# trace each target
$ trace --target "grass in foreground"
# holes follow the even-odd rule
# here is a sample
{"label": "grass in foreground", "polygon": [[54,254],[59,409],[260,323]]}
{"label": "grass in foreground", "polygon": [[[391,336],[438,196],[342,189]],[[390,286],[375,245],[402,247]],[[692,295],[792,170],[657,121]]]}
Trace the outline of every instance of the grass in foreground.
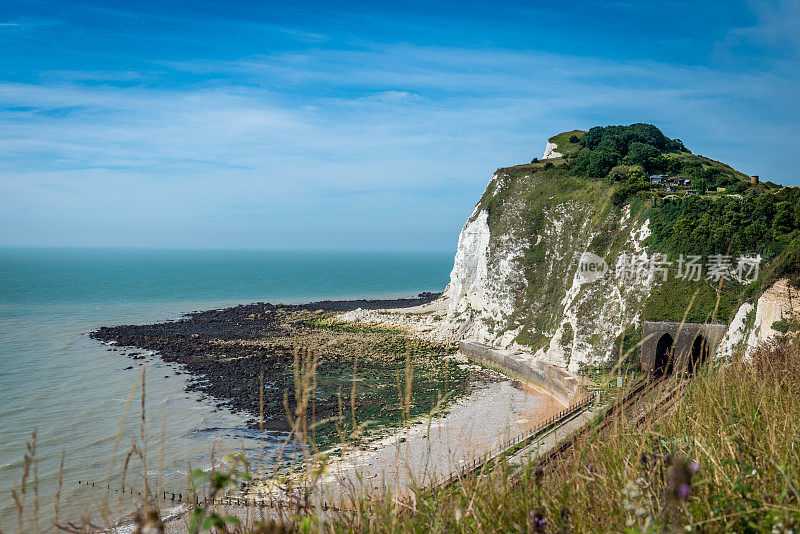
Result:
{"label": "grass in foreground", "polygon": [[692,531],[797,532],[800,524],[800,342],[785,340],[760,349],[750,364],[739,360],[703,371],[689,386],[681,403],[671,413],[635,429],[621,423],[606,437],[590,436],[577,445],[575,453],[552,469],[540,472],[532,462],[516,472],[505,466],[488,475],[465,480],[458,489],[418,495],[413,509],[387,500],[372,510],[363,509],[354,520],[334,522],[335,531],[390,532],[617,532]]}

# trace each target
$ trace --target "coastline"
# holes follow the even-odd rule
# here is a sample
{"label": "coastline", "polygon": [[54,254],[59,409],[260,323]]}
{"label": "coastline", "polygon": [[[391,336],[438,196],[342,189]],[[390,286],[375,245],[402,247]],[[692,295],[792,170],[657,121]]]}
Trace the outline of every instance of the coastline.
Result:
{"label": "coastline", "polygon": [[[510,436],[519,434],[562,407],[552,395],[470,362],[457,352],[457,348],[421,340],[402,327],[368,325],[337,322],[338,314],[357,309],[405,309],[434,301],[440,294],[426,293],[414,299],[324,301],[290,305],[258,303],[194,312],[176,320],[146,325],[126,325],[99,328],[89,335],[135,360],[145,358],[140,351],[147,351],[147,356],[178,364],[192,377],[187,388],[202,393],[216,404],[247,416],[250,429],[259,429],[256,405],[242,386],[258,376],[268,362],[278,363],[269,369],[286,373],[290,362],[297,366],[297,354],[284,344],[288,340],[314,343],[320,352],[331,350],[360,353],[363,362],[368,361],[362,342],[373,348],[389,343],[395,354],[380,364],[410,363],[401,353],[419,349],[414,365],[448,369],[456,389],[434,416],[430,415],[434,402],[407,413],[408,419],[380,419],[372,429],[350,442],[327,443],[319,449],[330,455],[321,478],[315,483],[315,498],[333,503],[351,496],[353,491],[387,490],[398,495],[406,494],[411,488],[445,478],[460,465],[482,455]],[[262,497],[276,490],[276,474],[301,484],[306,475],[298,459],[275,458],[271,466],[261,471],[261,476],[246,490],[249,495]],[[290,428],[282,427],[277,415],[285,416],[285,406],[273,406],[263,412],[271,417],[263,426],[266,432],[286,431],[287,443],[291,437]],[[370,378],[358,373],[337,377],[346,387],[360,387]],[[413,390],[430,390],[432,385],[443,385],[435,379],[419,384],[415,373]],[[183,519],[175,516],[170,522],[173,527]],[[265,385],[275,377],[264,376]],[[318,463],[317,456],[306,467]],[[322,375],[331,370],[321,366]]]}
{"label": "coastline", "polygon": [[[251,430],[259,430],[260,399],[259,393],[262,374],[264,389],[264,431],[287,432],[291,430],[287,422],[283,396],[287,389],[289,405],[296,402],[294,366],[298,364],[298,352],[314,351],[320,360],[314,366],[325,391],[314,401],[318,419],[335,415],[339,411],[340,389],[348,394],[354,383],[358,383],[357,395],[364,411],[383,426],[396,426],[400,421],[397,395],[379,389],[395,386],[395,375],[404,373],[407,365],[413,366],[414,386],[426,394],[415,400],[415,416],[434,404],[435,390],[450,391],[457,397],[469,391],[472,383],[481,382],[480,371],[466,371],[444,357],[455,353],[456,347],[419,340],[401,328],[365,325],[352,326],[337,322],[336,315],[349,310],[407,308],[436,300],[438,293],[421,293],[417,298],[333,300],[291,305],[256,303],[189,313],[176,320],[150,324],[102,327],[90,333],[90,337],[108,345],[107,350],[120,352],[134,360],[142,359],[144,350],[165,362],[177,364],[191,377],[187,389],[204,395],[216,405],[244,415]],[[369,406],[370,400],[378,406]]]}
{"label": "coastline", "polygon": [[[497,379],[482,384],[466,395],[456,400],[440,413],[416,418],[401,428],[385,428],[384,435],[358,447],[330,451],[330,458],[322,463],[317,456],[285,476],[258,478],[244,493],[247,498],[270,501],[307,499],[318,505],[324,503],[345,509],[366,495],[375,500],[389,494],[394,499],[411,499],[418,489],[447,478],[455,470],[488,452],[508,438],[528,431],[561,409],[561,404],[548,393],[490,371]],[[265,511],[232,504],[214,505],[217,511],[244,519],[254,517],[274,518],[279,512],[269,509]],[[185,533],[187,507],[165,522],[166,532]],[[462,365],[477,366],[456,354]],[[302,498],[303,488],[311,491]]]}

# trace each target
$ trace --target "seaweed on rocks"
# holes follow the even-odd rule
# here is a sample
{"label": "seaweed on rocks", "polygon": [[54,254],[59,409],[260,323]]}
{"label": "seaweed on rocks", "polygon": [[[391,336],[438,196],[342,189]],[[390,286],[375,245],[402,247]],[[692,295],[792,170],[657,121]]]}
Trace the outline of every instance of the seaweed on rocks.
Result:
{"label": "seaweed on rocks", "polygon": [[[180,364],[193,377],[187,388],[209,396],[219,405],[257,417],[259,412],[259,389],[262,372],[264,377],[264,429],[287,431],[289,426],[285,418],[284,396],[294,406],[295,350],[300,347],[318,350],[317,385],[313,410],[317,421],[335,417],[340,413],[340,402],[349,412],[351,391],[355,382],[356,424],[374,420],[377,426],[401,424],[404,414],[397,392],[398,382],[411,366],[413,385],[409,415],[413,416],[429,412],[443,396],[457,397],[470,391],[482,372],[448,358],[457,348],[413,338],[400,330],[368,325],[357,329],[336,328],[335,315],[358,308],[375,309],[415,306],[434,300],[439,294],[427,293],[413,299],[326,301],[297,305],[258,303],[190,313],[178,320],[145,325],[126,325],[103,327],[90,334],[92,338],[121,346],[156,351],[164,361]],[[323,445],[334,440],[337,421],[317,426],[317,440]],[[256,429],[257,421],[251,418],[250,425]]]}

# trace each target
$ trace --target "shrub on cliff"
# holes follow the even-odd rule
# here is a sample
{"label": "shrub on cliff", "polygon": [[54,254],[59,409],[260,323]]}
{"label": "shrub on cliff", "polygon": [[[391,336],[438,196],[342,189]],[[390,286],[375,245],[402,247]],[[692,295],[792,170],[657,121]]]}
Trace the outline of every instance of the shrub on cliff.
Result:
{"label": "shrub on cliff", "polygon": [[593,177],[605,177],[620,161],[620,154],[615,149],[608,147],[604,147],[596,150],[586,151],[581,151],[575,159],[574,169],[577,173]]}
{"label": "shrub on cliff", "polygon": [[751,189],[741,198],[726,196],[716,199],[705,197],[687,197],[666,201],[651,209],[650,215],[652,234],[646,242],[657,251],[678,254],[760,254],[768,259],[781,255],[792,243],[800,238],[800,189],[785,188],[777,191],[758,191]]}

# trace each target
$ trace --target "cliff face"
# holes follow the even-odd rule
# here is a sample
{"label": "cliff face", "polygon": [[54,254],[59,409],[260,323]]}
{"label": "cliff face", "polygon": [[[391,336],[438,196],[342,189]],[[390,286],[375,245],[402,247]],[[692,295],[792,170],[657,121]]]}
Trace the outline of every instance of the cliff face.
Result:
{"label": "cliff face", "polygon": [[598,362],[615,356],[614,344],[620,334],[639,319],[643,303],[653,282],[645,278],[631,282],[618,281],[609,273],[599,280],[584,281],[578,272],[578,263],[584,252],[592,252],[612,265],[621,252],[647,257],[642,241],[649,235],[648,221],[631,212],[630,206],[621,210],[611,207],[609,187],[601,182],[570,177],[557,165],[544,171],[542,163],[499,170],[494,174],[480,200],[461,231],[449,284],[438,301],[425,306],[403,310],[357,311],[342,315],[342,319],[406,325],[421,335],[438,341],[455,342],[465,339],[536,353],[538,358],[574,371],[582,364]]}
{"label": "cliff face", "polygon": [[[343,315],[342,320],[389,323],[408,327],[419,335],[439,341],[455,343],[465,339],[530,353],[539,359],[577,372],[583,366],[618,360],[641,339],[641,322],[648,319],[681,321],[686,301],[708,321],[706,308],[720,307],[712,285],[701,280],[693,286],[665,284],[659,272],[640,271],[622,276],[614,269],[621,260],[648,265],[654,254],[644,242],[651,234],[647,208],[643,202],[614,203],[614,185],[608,181],[575,176],[557,152],[558,144],[548,142],[544,161],[500,169],[493,175],[477,205],[461,231],[449,283],[441,298],[427,305],[403,310],[354,311]],[[775,333],[771,325],[787,315],[793,293],[769,290],[756,302],[735,303],[729,314],[738,309],[718,353],[726,355],[746,346],[751,347]],[[698,304],[710,291],[710,298],[702,305]],[[681,303],[670,309],[671,302]]]}
{"label": "cliff face", "polygon": [[601,184],[563,181],[556,167],[545,173],[524,167],[499,170],[492,178],[481,200],[462,230],[449,284],[442,298],[447,302],[447,314],[435,331],[451,340],[466,338],[506,348],[534,351],[538,358],[574,371],[583,365],[615,358],[615,342],[623,332],[638,321],[654,281],[647,277],[624,281],[616,278],[609,272],[597,279],[586,279],[579,270],[579,261],[587,252],[595,255],[609,266],[623,253],[637,256],[647,262],[648,253],[642,243],[649,234],[648,220],[631,214],[630,206],[618,211],[610,206],[608,189]]}

